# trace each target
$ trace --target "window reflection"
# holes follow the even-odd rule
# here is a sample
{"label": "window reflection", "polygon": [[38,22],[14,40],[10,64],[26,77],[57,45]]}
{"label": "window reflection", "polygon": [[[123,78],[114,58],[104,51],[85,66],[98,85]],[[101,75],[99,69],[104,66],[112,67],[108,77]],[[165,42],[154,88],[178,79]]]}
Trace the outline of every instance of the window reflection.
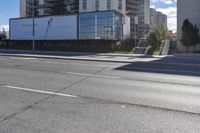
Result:
{"label": "window reflection", "polygon": [[120,39],[122,36],[122,16],[121,14],[114,11],[109,11],[105,12],[101,12],[85,13],[80,14],[79,19],[79,38],[82,39]]}

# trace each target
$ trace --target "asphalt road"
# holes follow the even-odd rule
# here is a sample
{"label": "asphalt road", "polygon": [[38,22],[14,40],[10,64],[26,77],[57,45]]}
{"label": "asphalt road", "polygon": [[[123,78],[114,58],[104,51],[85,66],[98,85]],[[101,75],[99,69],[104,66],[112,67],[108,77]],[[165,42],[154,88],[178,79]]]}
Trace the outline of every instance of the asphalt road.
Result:
{"label": "asphalt road", "polygon": [[179,65],[173,65],[135,62],[131,64],[125,63],[98,62],[92,61],[53,60],[30,58],[9,57],[3,56],[0,59],[0,133],[199,133],[200,129],[200,70],[199,66],[187,65],[183,66]]}

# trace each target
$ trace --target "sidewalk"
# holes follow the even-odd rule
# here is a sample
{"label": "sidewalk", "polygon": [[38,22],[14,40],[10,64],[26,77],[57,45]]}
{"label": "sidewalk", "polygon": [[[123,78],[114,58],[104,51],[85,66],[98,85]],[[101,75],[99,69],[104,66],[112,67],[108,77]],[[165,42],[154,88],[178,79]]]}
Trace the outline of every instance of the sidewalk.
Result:
{"label": "sidewalk", "polygon": [[37,51],[33,52],[29,50],[14,50],[0,49],[0,56],[7,56],[26,57],[42,58],[49,59],[58,59],[75,60],[79,60],[92,61],[96,61],[113,62],[130,63],[138,61],[146,61],[144,62],[150,61],[153,59],[162,58],[158,56],[139,55],[133,54],[121,54],[103,53],[92,53],[74,52],[66,52],[48,51]]}
{"label": "sidewalk", "polygon": [[160,65],[170,65],[189,66],[193,66],[200,67],[200,58],[198,58],[197,59],[195,55],[187,57],[186,55],[164,56],[152,56],[144,55],[126,54],[122,54],[102,53],[90,53],[70,52],[65,52],[45,51],[38,51],[34,52],[26,50],[10,50],[0,49],[0,56],[9,56],[22,57],[35,58],[52,59],[69,60],[73,60],[92,61],[107,62],[126,63],[134,63],[138,62],[143,63],[148,63]]}
{"label": "sidewalk", "polygon": [[116,56],[131,57],[142,57],[140,56],[145,57],[163,57],[161,56],[155,56],[140,54],[121,54],[105,53],[93,53],[77,52],[70,52],[54,51],[37,51],[33,52],[30,50],[21,50],[5,49],[0,49],[0,53],[13,54],[35,54],[39,55],[37,54],[42,55],[52,55],[59,56],[57,55],[64,56],[70,56],[85,55],[90,55],[105,56]]}

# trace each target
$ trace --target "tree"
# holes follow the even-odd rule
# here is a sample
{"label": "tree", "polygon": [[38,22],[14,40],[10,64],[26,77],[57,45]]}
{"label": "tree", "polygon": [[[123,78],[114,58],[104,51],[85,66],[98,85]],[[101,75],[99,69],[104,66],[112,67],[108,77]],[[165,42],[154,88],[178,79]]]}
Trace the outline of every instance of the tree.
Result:
{"label": "tree", "polygon": [[194,53],[195,51],[197,43],[198,45],[199,39],[199,30],[196,25],[193,27],[192,34],[192,44],[190,44],[194,46]]}
{"label": "tree", "polygon": [[189,27],[190,23],[188,19],[187,19],[185,20],[184,20],[182,28],[182,36],[181,41],[184,46],[186,46],[187,50],[188,53],[189,43],[189,35],[190,31],[189,33]]}
{"label": "tree", "polygon": [[4,32],[0,33],[0,40],[5,40],[6,38],[6,33],[4,28],[3,27],[3,31]]}
{"label": "tree", "polygon": [[163,23],[160,23],[155,29],[157,35],[159,39],[160,41],[161,39],[161,41],[165,39],[167,31],[167,29],[164,25]]}
{"label": "tree", "polygon": [[195,47],[199,40],[199,34],[198,36],[199,30],[196,25],[194,25],[188,20],[190,19],[185,19],[187,20],[184,20],[182,28],[182,36],[181,41],[184,46],[186,46],[187,50],[187,54],[189,50],[190,45],[191,46],[194,46],[194,51],[195,49]]}
{"label": "tree", "polygon": [[148,54],[153,54],[156,49],[157,51],[160,47],[163,39],[164,40],[165,39],[167,31],[167,28],[162,24],[164,23],[161,23],[151,31],[149,33],[147,37],[147,42],[149,47],[148,52]]}
{"label": "tree", "polygon": [[148,47],[149,45],[148,54],[153,54],[156,49],[158,48],[159,44],[158,45],[159,41],[158,36],[157,36],[155,31],[150,31],[152,32],[149,32],[147,39]]}

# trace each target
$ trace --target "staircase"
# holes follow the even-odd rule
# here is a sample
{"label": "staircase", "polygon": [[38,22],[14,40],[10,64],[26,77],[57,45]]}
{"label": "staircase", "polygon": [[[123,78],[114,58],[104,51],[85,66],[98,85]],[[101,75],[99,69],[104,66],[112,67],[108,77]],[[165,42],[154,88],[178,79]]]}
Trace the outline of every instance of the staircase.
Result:
{"label": "staircase", "polygon": [[144,38],[140,39],[140,40],[137,47],[135,48],[135,52],[133,53],[138,54],[145,54],[145,53],[147,46],[146,40],[147,39]]}

